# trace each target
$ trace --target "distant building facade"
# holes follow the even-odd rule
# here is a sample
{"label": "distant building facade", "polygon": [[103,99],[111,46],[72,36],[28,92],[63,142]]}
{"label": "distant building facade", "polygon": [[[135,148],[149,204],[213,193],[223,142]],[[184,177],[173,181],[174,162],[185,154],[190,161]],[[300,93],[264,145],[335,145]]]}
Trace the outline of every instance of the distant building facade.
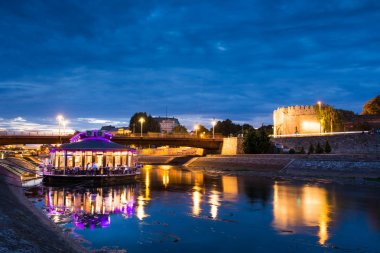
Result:
{"label": "distant building facade", "polygon": [[298,106],[281,107],[273,111],[273,115],[274,131],[274,136],[286,135],[291,134],[314,134],[322,132],[320,121],[318,119],[314,106],[300,106],[296,105]]}
{"label": "distant building facade", "polygon": [[178,119],[173,117],[174,118],[162,117],[155,117],[154,119],[160,124],[160,128],[162,133],[171,133],[176,126],[180,125],[180,124]]}

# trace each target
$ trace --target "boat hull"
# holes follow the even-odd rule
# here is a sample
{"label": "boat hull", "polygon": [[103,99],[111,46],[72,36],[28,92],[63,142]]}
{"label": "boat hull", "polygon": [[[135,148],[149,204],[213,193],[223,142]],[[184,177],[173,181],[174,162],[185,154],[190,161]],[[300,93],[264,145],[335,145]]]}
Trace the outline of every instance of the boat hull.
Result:
{"label": "boat hull", "polygon": [[84,184],[103,185],[110,185],[119,184],[123,183],[136,181],[140,174],[123,174],[121,175],[44,175],[43,180],[44,184],[51,185],[61,185],[59,186],[66,185]]}

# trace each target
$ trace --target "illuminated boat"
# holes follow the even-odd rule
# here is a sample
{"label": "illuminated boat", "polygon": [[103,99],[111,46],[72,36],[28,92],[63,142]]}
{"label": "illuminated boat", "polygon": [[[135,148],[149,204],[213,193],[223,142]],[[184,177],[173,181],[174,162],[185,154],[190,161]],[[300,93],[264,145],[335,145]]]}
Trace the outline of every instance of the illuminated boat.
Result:
{"label": "illuminated boat", "polygon": [[68,183],[91,182],[99,184],[118,183],[135,179],[140,173],[141,166],[137,162],[137,154],[136,150],[113,142],[111,140],[112,134],[103,131],[95,130],[81,132],[75,135],[70,139],[70,143],[64,144],[50,151],[50,162],[43,171],[43,181],[50,184],[63,183]]}

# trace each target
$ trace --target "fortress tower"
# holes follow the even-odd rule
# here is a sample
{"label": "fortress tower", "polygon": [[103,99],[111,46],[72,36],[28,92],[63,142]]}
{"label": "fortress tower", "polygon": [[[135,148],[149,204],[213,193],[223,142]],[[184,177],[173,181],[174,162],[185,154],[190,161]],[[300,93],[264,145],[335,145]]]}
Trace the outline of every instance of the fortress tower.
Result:
{"label": "fortress tower", "polygon": [[277,136],[291,134],[315,134],[320,133],[321,129],[320,121],[318,119],[314,106],[290,106],[288,107],[281,107],[273,111],[274,132],[274,136]]}

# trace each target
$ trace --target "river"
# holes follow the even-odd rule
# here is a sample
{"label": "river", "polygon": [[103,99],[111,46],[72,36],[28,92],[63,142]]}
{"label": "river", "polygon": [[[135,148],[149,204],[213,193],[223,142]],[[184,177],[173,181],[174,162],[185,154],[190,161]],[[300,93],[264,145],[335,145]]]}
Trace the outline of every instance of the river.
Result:
{"label": "river", "polygon": [[277,181],[270,179],[251,176],[217,175],[207,175],[200,171],[193,172],[178,167],[146,165],[142,170],[141,177],[137,183],[101,188],[93,188],[82,185],[66,187],[51,187],[43,186],[33,187],[26,190],[26,196],[52,220],[61,226],[86,247],[93,249],[104,249],[116,252],[380,252],[380,189],[361,186],[344,186],[333,184],[317,184],[289,181]]}

